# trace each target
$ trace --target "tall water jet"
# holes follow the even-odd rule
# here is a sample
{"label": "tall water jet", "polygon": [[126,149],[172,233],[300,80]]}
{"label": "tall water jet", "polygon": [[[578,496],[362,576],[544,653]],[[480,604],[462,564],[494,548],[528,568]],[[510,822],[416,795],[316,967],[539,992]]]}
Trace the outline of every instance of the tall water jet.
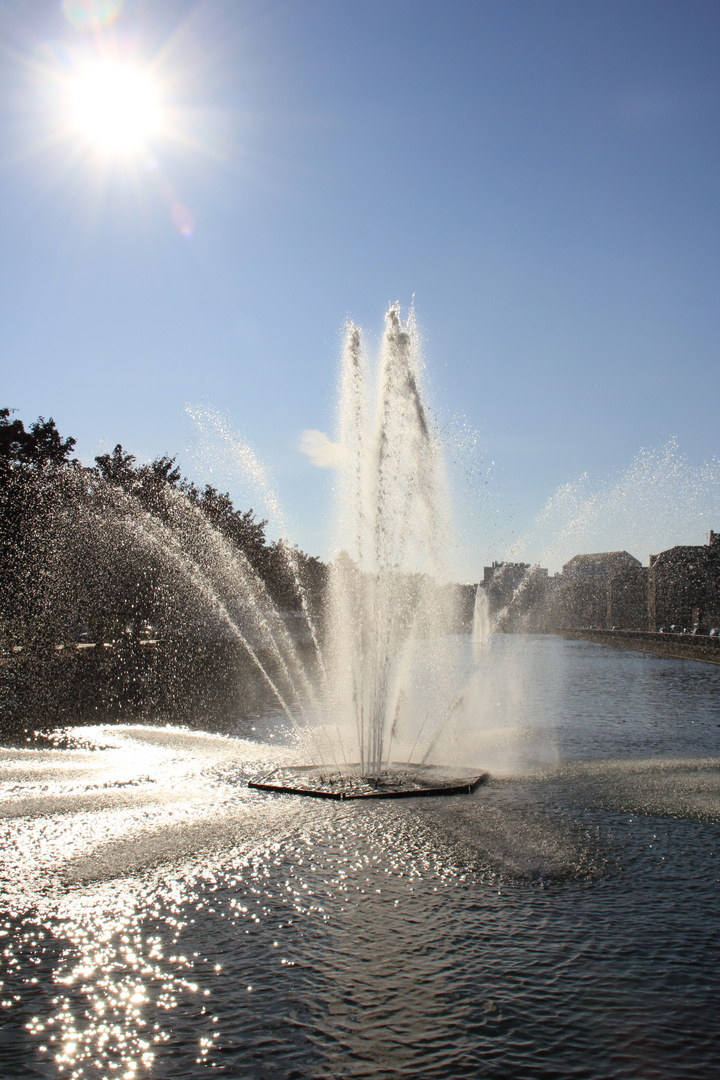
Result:
{"label": "tall water jet", "polygon": [[473,643],[476,653],[485,648],[491,636],[492,626],[488,596],[484,589],[477,587],[473,615],[472,633]]}
{"label": "tall water jet", "polygon": [[[417,774],[424,774],[420,786],[436,787],[458,775],[428,778],[428,755],[451,716],[461,685],[469,674],[459,664],[455,637],[463,619],[461,592],[452,582],[452,519],[450,493],[439,435],[424,400],[422,363],[413,313],[404,323],[395,305],[385,315],[385,329],[376,370],[370,366],[359,327],[347,325],[343,350],[337,437],[342,450],[337,486],[337,528],[326,609],[327,689],[321,702],[318,739],[328,759],[341,764],[343,786],[351,773],[366,784],[397,786],[399,772],[405,777],[400,785],[415,793]],[[268,786],[298,789],[296,773]],[[318,788],[318,770],[312,770],[314,786]],[[467,777],[461,777],[460,788],[467,790]]]}

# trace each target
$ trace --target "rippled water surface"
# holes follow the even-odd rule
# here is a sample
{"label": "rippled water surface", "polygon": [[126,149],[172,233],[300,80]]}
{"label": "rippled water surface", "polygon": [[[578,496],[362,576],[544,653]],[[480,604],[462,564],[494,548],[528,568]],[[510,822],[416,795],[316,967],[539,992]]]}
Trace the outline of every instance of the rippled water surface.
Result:
{"label": "rippled water surface", "polygon": [[455,744],[465,746],[462,764],[486,764],[492,777],[471,796],[343,804],[249,790],[245,781],[296,755],[290,740],[272,714],[239,719],[227,735],[158,727],[85,728],[74,731],[75,749],[0,749],[2,939],[0,1077],[187,1078],[218,1074],[237,1078],[518,1077],[714,1077],[720,1070],[720,668],[552,639],[497,638]]}

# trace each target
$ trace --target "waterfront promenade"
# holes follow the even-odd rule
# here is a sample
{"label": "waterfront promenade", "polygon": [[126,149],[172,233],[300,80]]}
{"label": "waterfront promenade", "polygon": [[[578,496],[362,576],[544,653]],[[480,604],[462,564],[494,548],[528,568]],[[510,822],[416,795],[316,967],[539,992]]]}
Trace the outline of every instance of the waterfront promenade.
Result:
{"label": "waterfront promenade", "polygon": [[607,630],[577,628],[551,631],[557,635],[569,639],[585,640],[618,648],[647,652],[657,656],[679,658],[720,664],[720,638],[697,635],[641,631]]}

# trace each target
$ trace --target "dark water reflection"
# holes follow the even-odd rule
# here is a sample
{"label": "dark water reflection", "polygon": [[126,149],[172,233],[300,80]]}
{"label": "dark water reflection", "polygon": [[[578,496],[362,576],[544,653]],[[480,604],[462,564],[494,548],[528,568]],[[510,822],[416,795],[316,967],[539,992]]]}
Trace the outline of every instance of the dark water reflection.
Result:
{"label": "dark water reflection", "polygon": [[[240,722],[233,736],[159,728],[85,729],[84,739],[98,738],[106,750],[6,751],[0,755],[3,916],[1,1073],[2,1077],[200,1077],[216,1074],[239,1078],[514,1077],[712,1077],[720,1071],[720,671],[707,665],[648,658],[579,643],[504,638],[514,669],[542,672],[542,679],[516,693],[512,731],[543,730],[541,743],[521,739],[514,764],[504,745],[503,764],[472,797],[344,805],[250,791],[244,781],[290,754],[266,710]],[[498,729],[504,700],[488,693],[482,722]],[[534,760],[527,747],[551,744],[556,748]]]}

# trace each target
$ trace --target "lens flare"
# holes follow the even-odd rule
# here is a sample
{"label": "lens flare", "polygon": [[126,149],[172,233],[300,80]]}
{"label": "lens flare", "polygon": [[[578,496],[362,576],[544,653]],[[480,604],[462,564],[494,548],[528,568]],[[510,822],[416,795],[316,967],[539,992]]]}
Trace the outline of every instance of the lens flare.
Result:
{"label": "lens flare", "polygon": [[63,0],[62,9],[63,14],[76,30],[96,30],[112,23],[116,19],[124,5],[124,0]]}
{"label": "lens flare", "polygon": [[195,230],[195,223],[192,215],[189,209],[183,204],[178,201],[174,201],[170,208],[170,213],[173,223],[179,232],[188,239],[192,236]]}

